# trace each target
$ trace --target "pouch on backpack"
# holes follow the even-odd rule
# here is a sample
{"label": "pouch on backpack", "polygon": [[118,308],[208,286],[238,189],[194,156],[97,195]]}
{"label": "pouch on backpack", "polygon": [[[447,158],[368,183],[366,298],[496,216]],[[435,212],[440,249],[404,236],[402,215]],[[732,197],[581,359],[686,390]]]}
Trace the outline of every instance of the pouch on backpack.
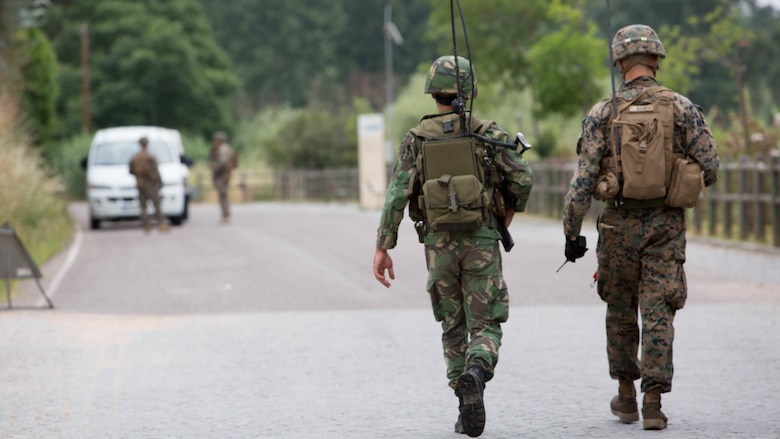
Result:
{"label": "pouch on backpack", "polygon": [[703,176],[700,165],[696,162],[688,158],[677,158],[673,165],[669,190],[665,202],[669,207],[686,208],[693,208],[697,203],[704,186]]}
{"label": "pouch on backpack", "polygon": [[439,178],[427,180],[423,186],[426,215],[430,223],[431,230],[438,232],[447,231],[470,230],[480,227],[484,221],[484,207],[488,205],[489,200],[485,200],[486,194],[480,181],[474,175],[462,175],[458,176],[444,175]]}

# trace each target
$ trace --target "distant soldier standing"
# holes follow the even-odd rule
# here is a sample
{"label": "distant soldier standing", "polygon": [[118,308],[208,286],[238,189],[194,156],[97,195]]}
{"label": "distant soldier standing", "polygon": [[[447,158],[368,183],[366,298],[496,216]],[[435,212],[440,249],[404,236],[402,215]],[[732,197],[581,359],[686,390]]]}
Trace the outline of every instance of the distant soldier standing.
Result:
{"label": "distant soldier standing", "polygon": [[[618,394],[610,402],[611,411],[621,422],[630,423],[639,420],[634,381],[641,378],[643,429],[660,430],[667,427],[667,418],[661,410],[661,393],[671,392],[673,371],[672,351],[675,313],[684,306],[687,296],[687,287],[684,269],[686,243],[685,209],[695,205],[703,188],[716,182],[719,160],[714,139],[700,109],[684,96],[660,86],[655,78],[660,58],[666,58],[665,50],[655,31],[646,25],[637,24],[621,28],[613,38],[614,65],[619,65],[623,81],[615,97],[598,102],[584,119],[577,147],[579,163],[566,198],[563,218],[566,260],[573,262],[584,255],[586,249],[578,237],[592,197],[604,202],[604,209],[598,220],[598,295],[607,304],[606,319],[607,348],[610,376],[619,382]],[[641,314],[641,340],[637,311]],[[641,341],[641,359],[636,358]]]}
{"label": "distant soldier standing", "polygon": [[400,223],[406,206],[424,245],[429,276],[427,286],[435,318],[442,326],[442,342],[448,383],[459,399],[460,413],[454,431],[474,437],[482,434],[486,419],[483,394],[485,383],[493,378],[502,336],[501,324],[508,319],[509,294],[502,273],[499,224],[508,227],[515,212],[524,212],[533,182],[530,167],[517,150],[498,146],[464,133],[469,132],[490,140],[507,141],[508,134],[495,122],[479,119],[463,109],[461,100],[476,97],[476,82],[469,60],[452,56],[442,56],[431,65],[424,90],[435,99],[438,113],[423,117],[419,125],[408,132],[401,145],[387,192],[378,230],[373,267],[375,278],[386,287],[391,287],[385,273],[394,280],[393,262],[387,251],[395,247]]}
{"label": "distant soldier standing", "polygon": [[218,193],[222,216],[221,223],[226,225],[230,219],[229,190],[230,181],[232,170],[236,168],[237,164],[237,155],[227,142],[228,138],[225,132],[220,131],[213,134],[210,155],[210,160],[209,164],[212,171],[214,187]]}
{"label": "distant soldier standing", "polygon": [[141,211],[141,217],[144,230],[147,234],[150,230],[149,218],[146,211],[149,199],[152,201],[156,214],[158,227],[160,231],[165,232],[168,230],[168,226],[165,222],[162,214],[160,196],[159,192],[162,186],[162,181],[159,173],[157,160],[153,155],[148,152],[148,141],[147,137],[143,137],[138,141],[142,149],[132,157],[129,165],[131,174],[135,176],[138,190],[138,195]]}

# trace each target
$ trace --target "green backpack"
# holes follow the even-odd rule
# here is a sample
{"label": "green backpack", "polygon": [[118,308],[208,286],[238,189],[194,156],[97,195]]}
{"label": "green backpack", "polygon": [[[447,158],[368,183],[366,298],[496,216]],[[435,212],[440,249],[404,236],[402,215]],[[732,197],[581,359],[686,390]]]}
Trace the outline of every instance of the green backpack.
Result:
{"label": "green backpack", "polygon": [[[478,139],[465,135],[446,135],[451,132],[460,133],[458,116],[453,114],[451,119],[446,117],[436,117],[423,119],[418,127],[412,130],[417,140],[416,174],[422,193],[418,198],[418,209],[423,212],[429,232],[439,232],[473,230],[489,222],[492,194],[492,182],[489,181],[485,163],[491,163],[486,146]],[[492,125],[493,121],[484,121],[475,132],[482,135]]]}

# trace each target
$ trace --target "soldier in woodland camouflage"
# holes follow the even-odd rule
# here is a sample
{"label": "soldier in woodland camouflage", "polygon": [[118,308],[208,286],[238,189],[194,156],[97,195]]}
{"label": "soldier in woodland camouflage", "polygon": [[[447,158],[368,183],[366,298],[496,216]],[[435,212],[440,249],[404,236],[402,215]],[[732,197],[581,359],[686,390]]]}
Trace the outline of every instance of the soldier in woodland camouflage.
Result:
{"label": "soldier in woodland camouflage", "polygon": [[142,149],[132,157],[129,165],[131,174],[135,176],[138,190],[138,196],[140,204],[142,224],[145,232],[148,233],[151,229],[147,212],[148,201],[152,201],[156,214],[158,227],[160,231],[164,232],[168,230],[168,226],[164,221],[160,204],[161,202],[159,192],[162,186],[162,181],[159,173],[157,159],[147,151],[148,141],[147,137],[143,137],[138,141]]}
{"label": "soldier in woodland camouflage", "polygon": [[[634,381],[641,378],[643,429],[658,430],[666,428],[668,419],[661,410],[661,393],[671,392],[673,371],[672,352],[675,313],[684,306],[688,294],[683,264],[685,260],[685,213],[683,208],[668,207],[664,198],[644,200],[621,198],[619,165],[613,128],[612,98],[596,103],[583,121],[577,148],[579,162],[566,197],[563,218],[567,260],[575,260],[586,251],[575,244],[592,197],[604,201],[604,209],[598,220],[598,294],[607,305],[606,319],[607,351],[610,375],[619,382],[618,393],[610,403],[611,412],[625,423],[639,421],[639,415]],[[618,30],[613,40],[614,64],[619,66],[623,81],[616,95],[618,104],[635,101],[639,109],[652,108],[666,92],[658,91],[656,76],[660,59],[666,56],[662,43],[653,29],[644,25],[631,25]],[[668,138],[674,152],[700,164],[704,185],[716,183],[719,160],[714,139],[700,109],[683,95],[669,91],[672,98],[673,132]],[[641,339],[637,311],[641,316]],[[624,152],[622,161],[630,160]],[[641,360],[637,356],[641,345]]]}
{"label": "soldier in woodland camouflage", "polygon": [[[435,319],[442,324],[442,341],[448,381],[460,402],[460,414],[455,431],[478,437],[484,429],[485,413],[482,397],[484,383],[493,377],[502,336],[501,325],[508,317],[508,290],[503,278],[495,215],[491,214],[488,222],[472,230],[433,232],[429,227],[423,235],[428,272],[427,289],[431,300]],[[388,288],[390,279],[394,279],[393,262],[387,251],[395,247],[400,223],[408,203],[410,218],[418,224],[425,222],[425,213],[418,204],[421,189],[415,176],[422,170],[416,168],[421,139],[456,136],[462,133],[459,115],[452,112],[451,105],[458,94],[467,99],[476,96],[476,81],[472,81],[473,70],[467,59],[459,58],[457,71],[461,80],[456,80],[455,57],[445,55],[434,62],[429,72],[425,89],[436,101],[438,114],[425,116],[418,127],[411,129],[402,141],[380,219],[373,267],[376,279]],[[499,198],[507,227],[514,213],[524,211],[532,185],[532,175],[530,167],[517,151],[489,146],[488,158],[502,194]],[[506,141],[508,136],[495,122],[484,122],[467,112],[464,118],[472,131],[480,130],[488,138]]]}

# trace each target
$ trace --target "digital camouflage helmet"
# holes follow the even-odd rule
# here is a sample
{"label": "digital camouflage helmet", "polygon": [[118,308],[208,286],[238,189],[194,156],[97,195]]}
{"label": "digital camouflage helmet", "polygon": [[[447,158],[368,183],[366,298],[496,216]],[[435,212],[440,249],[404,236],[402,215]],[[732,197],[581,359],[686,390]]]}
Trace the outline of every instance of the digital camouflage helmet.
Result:
{"label": "digital camouflage helmet", "polygon": [[666,55],[663,45],[655,31],[650,26],[639,24],[635,24],[624,27],[617,31],[612,41],[613,59],[613,65],[615,65],[621,60],[629,56],[637,54],[643,54],[656,55],[664,59]]}
{"label": "digital camouflage helmet", "polygon": [[433,62],[427,75],[424,93],[435,94],[457,95],[458,81],[459,83],[462,96],[466,98],[476,98],[477,94],[477,84],[474,72],[470,62],[465,58],[458,56],[458,66],[457,64],[459,80],[456,80],[456,71],[455,58],[453,55],[441,56]]}

